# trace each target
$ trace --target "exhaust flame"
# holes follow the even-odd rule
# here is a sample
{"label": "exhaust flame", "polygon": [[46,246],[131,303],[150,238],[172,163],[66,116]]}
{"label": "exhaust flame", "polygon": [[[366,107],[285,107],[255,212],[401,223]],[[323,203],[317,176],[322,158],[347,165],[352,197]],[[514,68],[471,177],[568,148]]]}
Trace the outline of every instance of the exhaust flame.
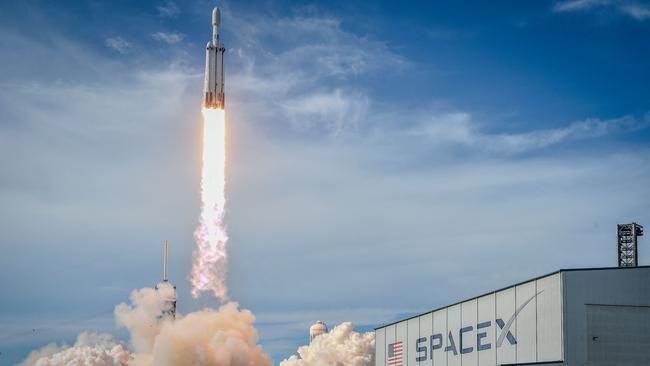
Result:
{"label": "exhaust flame", "polygon": [[228,238],[224,222],[225,206],[225,111],[221,109],[202,109],[204,125],[203,136],[203,164],[202,169],[201,192],[202,205],[199,225],[194,234],[197,245],[195,252],[191,279],[192,285],[192,294],[195,298],[205,291],[212,291],[216,297],[222,300],[227,300],[227,288],[225,280],[227,269],[227,242]]}

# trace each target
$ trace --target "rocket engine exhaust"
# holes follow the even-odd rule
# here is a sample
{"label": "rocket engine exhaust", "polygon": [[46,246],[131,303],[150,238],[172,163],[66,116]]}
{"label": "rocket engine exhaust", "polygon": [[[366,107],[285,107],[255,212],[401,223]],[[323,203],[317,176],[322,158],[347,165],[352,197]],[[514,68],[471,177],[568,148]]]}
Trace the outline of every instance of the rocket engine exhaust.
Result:
{"label": "rocket engine exhaust", "polygon": [[225,136],[226,130],[225,121],[224,66],[225,46],[219,42],[220,14],[219,8],[214,8],[212,15],[213,39],[206,45],[206,60],[203,108],[203,160],[201,186],[201,198],[202,204],[199,225],[194,234],[197,245],[194,255],[194,259],[191,280],[193,286],[192,293],[195,298],[205,291],[211,291],[215,296],[223,301],[227,299],[227,288],[225,278],[227,271],[227,243],[228,237],[224,222],[226,200],[225,195]]}

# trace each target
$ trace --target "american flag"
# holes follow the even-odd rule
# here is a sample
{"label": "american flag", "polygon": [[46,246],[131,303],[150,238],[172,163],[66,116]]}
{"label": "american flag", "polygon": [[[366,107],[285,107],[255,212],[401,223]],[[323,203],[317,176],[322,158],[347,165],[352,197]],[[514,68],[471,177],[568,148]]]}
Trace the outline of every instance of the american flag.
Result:
{"label": "american flag", "polygon": [[403,352],[403,345],[401,341],[399,341],[388,345],[388,355],[387,366],[402,366]]}

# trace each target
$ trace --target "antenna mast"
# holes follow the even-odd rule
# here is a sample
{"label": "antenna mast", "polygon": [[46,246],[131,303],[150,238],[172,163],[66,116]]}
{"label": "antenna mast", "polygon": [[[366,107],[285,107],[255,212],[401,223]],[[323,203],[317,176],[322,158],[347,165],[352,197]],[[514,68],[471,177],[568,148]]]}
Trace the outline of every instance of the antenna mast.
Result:
{"label": "antenna mast", "polygon": [[164,269],[163,280],[164,282],[168,282],[168,242],[166,239],[165,243],[164,258]]}

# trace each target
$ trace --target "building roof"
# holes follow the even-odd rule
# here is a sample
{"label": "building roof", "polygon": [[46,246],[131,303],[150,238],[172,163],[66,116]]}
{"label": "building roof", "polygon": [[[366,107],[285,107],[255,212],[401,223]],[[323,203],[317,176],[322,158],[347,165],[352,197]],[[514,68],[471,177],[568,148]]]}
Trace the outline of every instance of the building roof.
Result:
{"label": "building roof", "polygon": [[383,328],[408,320],[415,318],[462,303],[468,301],[508,289],[519,285],[563,272],[585,271],[600,270],[628,270],[635,269],[650,268],[650,264],[645,266],[627,267],[598,267],[584,268],[562,269],[526,280],[508,286],[484,293],[483,294],[466,299],[447,305],[430,310],[410,317],[385,324],[375,328],[375,330]]}

